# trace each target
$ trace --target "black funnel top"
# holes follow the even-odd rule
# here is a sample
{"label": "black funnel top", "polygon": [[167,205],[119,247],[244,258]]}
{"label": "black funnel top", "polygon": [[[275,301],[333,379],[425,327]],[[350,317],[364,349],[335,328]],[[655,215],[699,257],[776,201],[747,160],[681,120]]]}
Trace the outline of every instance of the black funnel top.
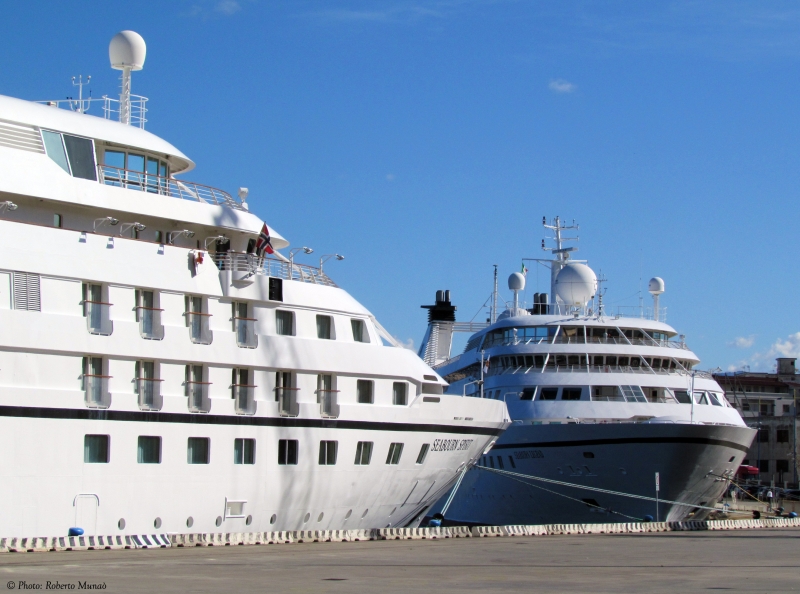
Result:
{"label": "black funnel top", "polygon": [[455,311],[458,309],[450,303],[450,290],[439,290],[436,294],[436,305],[424,305],[420,307],[428,310],[428,322],[442,321],[447,322],[455,322]]}

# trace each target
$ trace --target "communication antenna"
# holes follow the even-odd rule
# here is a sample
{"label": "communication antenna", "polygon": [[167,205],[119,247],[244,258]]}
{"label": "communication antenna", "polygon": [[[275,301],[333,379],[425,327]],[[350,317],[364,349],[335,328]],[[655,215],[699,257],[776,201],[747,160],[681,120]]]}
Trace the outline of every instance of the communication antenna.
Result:
{"label": "communication antenna", "polygon": [[597,296],[598,301],[597,312],[598,318],[604,318],[604,307],[603,298],[605,293],[607,289],[601,285],[609,280],[602,273],[600,270],[600,274],[597,279],[598,283],[598,287]]}
{"label": "communication antenna", "polygon": [[654,313],[653,317],[654,321],[659,321],[659,296],[665,292],[665,282],[659,277],[654,277],[649,281],[648,290],[653,297],[653,305]]}
{"label": "communication antenna", "polygon": [[83,101],[83,86],[89,84],[92,76],[88,76],[85,82],[82,79],[82,75],[78,75],[76,83],[76,77],[72,76],[72,82],[73,86],[77,86],[79,89],[79,96],[77,101],[70,98],[70,106],[72,110],[81,113],[85,113],[89,108],[91,100],[91,91],[90,91],[88,100]]}
{"label": "communication antenna", "polygon": [[494,280],[492,297],[491,320],[491,324],[495,323],[497,319],[497,310],[498,288],[498,265],[496,264],[492,266],[494,266]]}
{"label": "communication antenna", "polygon": [[127,30],[120,32],[112,38],[109,47],[109,57],[112,69],[122,70],[120,99],[119,122],[125,124],[130,124],[131,114],[131,71],[142,70],[146,55],[146,45],[144,40],[137,32]]}

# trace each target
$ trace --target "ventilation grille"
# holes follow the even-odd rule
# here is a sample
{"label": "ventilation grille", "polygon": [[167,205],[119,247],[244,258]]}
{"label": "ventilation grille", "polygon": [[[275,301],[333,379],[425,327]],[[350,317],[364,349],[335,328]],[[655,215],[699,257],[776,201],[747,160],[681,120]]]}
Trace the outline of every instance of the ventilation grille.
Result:
{"label": "ventilation grille", "polygon": [[39,130],[32,126],[0,120],[0,146],[24,150],[39,153],[45,153],[43,144]]}
{"label": "ventilation grille", "polygon": [[39,275],[19,272],[13,272],[13,308],[18,310],[41,311],[40,290],[40,279]]}

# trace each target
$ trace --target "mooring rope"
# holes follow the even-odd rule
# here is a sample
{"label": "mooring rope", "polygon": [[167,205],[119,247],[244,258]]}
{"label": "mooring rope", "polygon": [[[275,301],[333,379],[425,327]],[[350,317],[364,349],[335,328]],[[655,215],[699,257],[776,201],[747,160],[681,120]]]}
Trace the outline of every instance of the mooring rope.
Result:
{"label": "mooring rope", "polygon": [[525,479],[539,481],[552,484],[608,494],[617,496],[649,501],[666,503],[700,509],[704,509],[718,511],[718,508],[664,499],[632,494],[572,483],[517,473],[504,470],[495,469],[482,466],[476,466],[475,468],[491,472],[509,477],[517,477],[520,479]]}

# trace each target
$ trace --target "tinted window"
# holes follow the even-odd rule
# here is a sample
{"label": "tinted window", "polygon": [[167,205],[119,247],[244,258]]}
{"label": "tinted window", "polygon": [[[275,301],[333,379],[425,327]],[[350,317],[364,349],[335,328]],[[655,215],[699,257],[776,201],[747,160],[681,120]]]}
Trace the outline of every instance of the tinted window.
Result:
{"label": "tinted window", "polygon": [[91,140],[67,135],[64,135],[64,143],[67,149],[67,153],[73,176],[79,178],[97,181],[96,173],[93,144]]}
{"label": "tinted window", "polygon": [[195,438],[188,438],[188,453],[187,460],[189,464],[208,464],[210,460],[210,438]]}
{"label": "tinted window", "polygon": [[84,444],[84,462],[89,463],[109,463],[109,435],[85,435]]}
{"label": "tinted window", "polygon": [[43,130],[42,135],[47,155],[65,171],[70,173],[61,137],[61,135],[57,133]]}
{"label": "tinted window", "polygon": [[558,388],[542,388],[540,393],[539,400],[556,400],[558,391]]}
{"label": "tinted window", "polygon": [[105,150],[104,159],[105,165],[122,169],[126,168],[125,167],[125,152]]}
{"label": "tinted window", "polygon": [[582,388],[564,388],[562,392],[562,400],[580,400],[581,398]]}

